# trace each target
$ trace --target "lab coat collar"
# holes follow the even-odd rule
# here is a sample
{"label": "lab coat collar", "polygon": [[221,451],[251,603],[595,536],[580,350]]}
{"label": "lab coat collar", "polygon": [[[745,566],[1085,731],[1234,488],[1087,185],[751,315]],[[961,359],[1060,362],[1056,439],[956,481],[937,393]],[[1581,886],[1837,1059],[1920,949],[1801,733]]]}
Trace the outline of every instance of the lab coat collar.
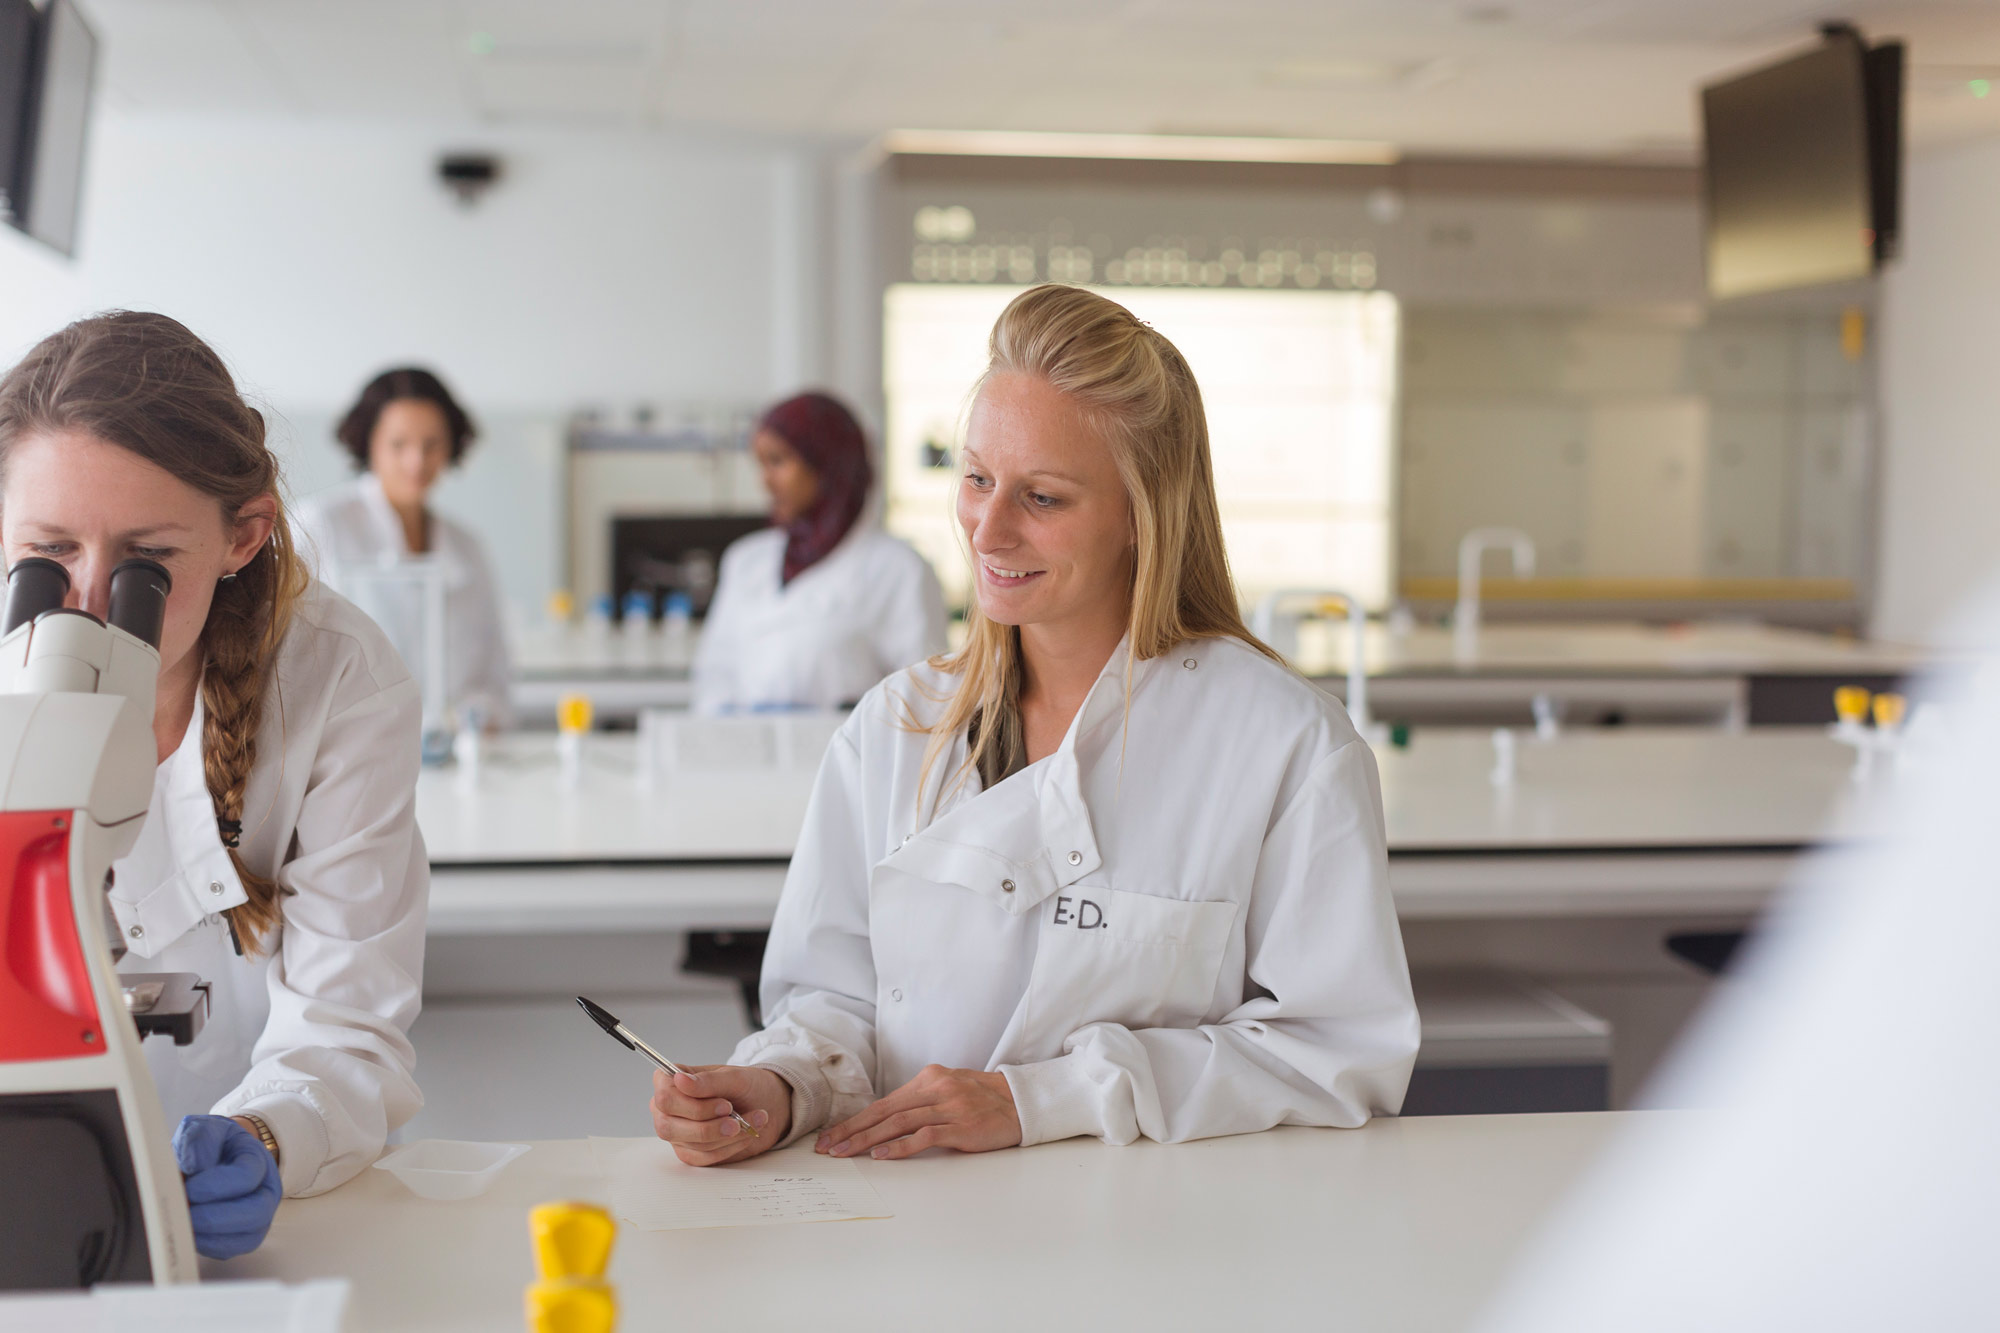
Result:
{"label": "lab coat collar", "polygon": [[356,490],[369,516],[382,550],[395,553],[398,557],[408,557],[410,553],[401,517],[387,499],[378,477],[370,470],[364,470],[356,480]]}
{"label": "lab coat collar", "polygon": [[[976,788],[977,775],[967,776],[969,790],[884,860],[882,866],[920,879],[966,887],[1014,916],[1027,914],[1050,896],[1102,868],[1102,861],[1082,789],[1083,763],[1100,758],[1108,747],[1098,743],[1114,722],[1122,728],[1128,700],[1126,685],[1128,665],[1134,694],[1151,663],[1130,663],[1128,644],[1122,639],[1083,703],[1057,751],[986,790]],[[940,759],[938,770],[954,768],[963,758],[963,741],[949,760]],[[931,780],[942,785],[951,775],[940,770]]]}
{"label": "lab coat collar", "polygon": [[470,582],[472,573],[451,525],[435,511],[426,509],[431,549],[424,555],[415,555],[410,550],[400,514],[388,500],[377,475],[365,470],[357,479],[357,490],[374,532],[375,548],[383,553],[383,563],[435,560],[443,572],[447,587],[457,589]]}
{"label": "lab coat collar", "polygon": [[[220,836],[213,801],[207,788],[202,747],[204,707],[198,692],[194,710],[181,744],[156,774],[154,809],[132,852],[119,863],[128,873],[115,881],[107,896],[126,948],[142,957],[152,957],[199,924],[206,916],[247,902],[247,893]],[[136,882],[130,874],[141,869],[167,872],[154,883]]]}

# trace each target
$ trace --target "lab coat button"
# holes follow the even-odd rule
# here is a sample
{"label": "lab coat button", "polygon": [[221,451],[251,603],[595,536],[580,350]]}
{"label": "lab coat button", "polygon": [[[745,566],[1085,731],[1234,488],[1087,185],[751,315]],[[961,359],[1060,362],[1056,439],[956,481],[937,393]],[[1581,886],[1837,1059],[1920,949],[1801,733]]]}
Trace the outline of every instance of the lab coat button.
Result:
{"label": "lab coat button", "polygon": [[1081,852],[1072,850],[1068,855],[1069,864],[1073,866],[1080,865],[1083,858]]}
{"label": "lab coat button", "polygon": [[224,885],[218,881],[211,881],[208,886],[209,892],[214,895],[220,895],[224,893]]}
{"label": "lab coat button", "polygon": [[1197,660],[1191,657],[1184,660],[1182,664],[1186,669],[1193,670],[1197,668]]}
{"label": "lab coat button", "polygon": [[142,926],[135,924],[129,928],[128,933],[130,937],[135,939],[142,938],[144,933]]}
{"label": "lab coat button", "polygon": [[903,991],[899,988],[891,990],[891,998],[899,1003],[903,998]]}
{"label": "lab coat button", "polygon": [[1015,882],[1010,879],[1003,879],[1001,886],[1004,893],[1013,893],[1016,888]]}

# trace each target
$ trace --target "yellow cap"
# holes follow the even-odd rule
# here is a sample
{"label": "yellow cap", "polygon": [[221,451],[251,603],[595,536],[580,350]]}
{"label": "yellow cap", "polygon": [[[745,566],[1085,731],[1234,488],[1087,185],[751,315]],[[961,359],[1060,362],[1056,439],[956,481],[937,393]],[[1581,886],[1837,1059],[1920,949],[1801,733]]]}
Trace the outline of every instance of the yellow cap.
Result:
{"label": "yellow cap", "polygon": [[559,698],[557,708],[557,722],[559,730],[565,732],[583,732],[589,730],[592,718],[592,706],[589,697],[581,694],[567,694]]}
{"label": "yellow cap", "polygon": [[567,622],[572,618],[575,609],[574,596],[566,589],[558,589],[549,594],[546,606],[548,617],[557,622]]}
{"label": "yellow cap", "polygon": [[1865,352],[1867,332],[1867,314],[1860,306],[1849,306],[1843,309],[1840,326],[1841,346],[1844,357],[1851,362],[1858,362]]}
{"label": "yellow cap", "polygon": [[594,1204],[564,1201],[540,1204],[530,1211],[529,1227],[539,1274],[544,1280],[603,1277],[616,1233],[616,1223],[606,1210]]}
{"label": "yellow cap", "polygon": [[1834,693],[1834,703],[1837,717],[1843,722],[1858,723],[1865,720],[1868,715],[1871,693],[1863,687],[1850,685],[1837,688]]}
{"label": "yellow cap", "polygon": [[614,1291],[609,1285],[596,1278],[565,1278],[534,1283],[526,1287],[524,1304],[528,1333],[611,1333],[615,1326],[618,1310]]}
{"label": "yellow cap", "polygon": [[1907,704],[1905,697],[1899,694],[1885,692],[1875,696],[1873,703],[1874,721],[1879,728],[1892,729],[1899,727],[1905,716]]}

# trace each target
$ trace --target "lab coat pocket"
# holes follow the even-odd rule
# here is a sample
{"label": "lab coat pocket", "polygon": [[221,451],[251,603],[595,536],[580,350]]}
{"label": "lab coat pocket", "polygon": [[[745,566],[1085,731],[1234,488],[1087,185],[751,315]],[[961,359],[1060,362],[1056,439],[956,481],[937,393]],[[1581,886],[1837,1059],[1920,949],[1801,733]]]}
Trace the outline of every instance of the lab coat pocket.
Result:
{"label": "lab coat pocket", "polygon": [[1195,1026],[1208,1012],[1238,907],[1234,902],[1188,901],[1078,884],[1043,906],[1043,933],[1030,987],[1030,1011],[1037,1044],[1057,1044],[1072,1032],[1091,1023],[1110,1022],[1133,1028]]}

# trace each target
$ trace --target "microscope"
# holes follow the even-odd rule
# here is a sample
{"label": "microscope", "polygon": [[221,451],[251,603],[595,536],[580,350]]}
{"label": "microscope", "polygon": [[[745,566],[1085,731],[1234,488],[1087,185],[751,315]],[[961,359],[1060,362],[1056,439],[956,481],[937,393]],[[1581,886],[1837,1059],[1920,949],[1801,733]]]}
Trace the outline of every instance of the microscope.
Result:
{"label": "microscope", "polygon": [[186,1283],[199,1277],[186,1200],[165,1119],[140,1043],[151,1032],[185,1045],[206,1019],[207,988],[188,974],[119,975],[105,893],[113,863],[132,848],[150,804],[157,758],[153,719],[169,573],[151,560],[125,560],[112,572],[106,618],[65,606],[71,579],[61,564],[33,557],[11,566],[0,623],[0,1290],[75,1288],[106,1282]]}

